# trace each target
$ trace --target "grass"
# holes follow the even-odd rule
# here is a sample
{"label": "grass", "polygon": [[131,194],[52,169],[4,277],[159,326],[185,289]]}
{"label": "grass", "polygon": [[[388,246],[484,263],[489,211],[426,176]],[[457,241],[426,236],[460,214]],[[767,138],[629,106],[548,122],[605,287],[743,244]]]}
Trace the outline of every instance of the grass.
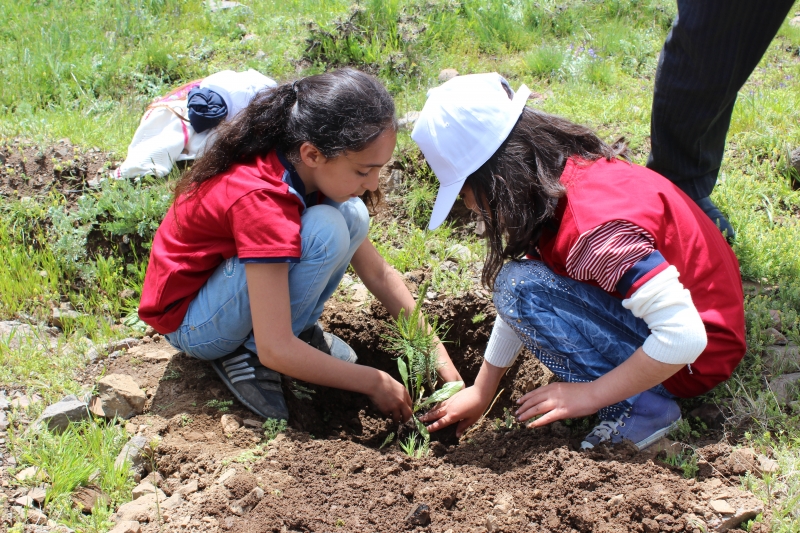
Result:
{"label": "grass", "polygon": [[[348,0],[250,0],[245,8],[211,12],[202,0],[146,0],[91,2],[0,1],[0,144],[22,136],[26,142],[48,144],[65,137],[83,148],[96,146],[121,158],[147,103],[171,88],[219,70],[254,68],[280,81],[348,64],[376,73],[394,95],[399,115],[420,109],[441,68],[454,68],[464,73],[498,71],[515,87],[524,82],[543,97],[529,104],[593,127],[608,141],[625,135],[636,163],[645,163],[649,147],[649,114],[657,56],[675,13],[675,0],[463,0],[363,0],[354,5]],[[769,368],[763,356],[766,340],[761,332],[769,323],[769,310],[782,310],[785,333],[796,342],[800,339],[800,253],[800,191],[792,189],[789,152],[800,145],[797,117],[800,110],[800,29],[785,24],[741,92],[733,116],[720,181],[711,198],[727,213],[739,236],[734,247],[744,277],[776,288],[746,298],[748,353],[733,379],[700,400],[730,402],[734,409],[735,438],[770,451],[782,466],[779,476],[750,483],[768,501],[774,531],[794,531],[800,528],[798,513],[800,446],[797,419],[764,390],[764,381],[792,368]],[[142,333],[142,325],[135,320],[136,298],[120,298],[123,289],[141,290],[152,235],[169,203],[169,187],[174,176],[165,181],[108,183],[73,206],[57,193],[29,199],[0,197],[0,242],[5,266],[0,271],[0,320],[19,318],[32,323],[48,321],[52,307],[67,300],[84,316],[65,323],[65,334],[54,348],[36,339],[16,347],[0,338],[0,385],[41,393],[47,403],[80,390],[73,373],[85,364],[86,338],[99,346],[110,339]],[[370,237],[392,266],[403,273],[428,265],[432,273],[431,291],[457,295],[475,287],[474,261],[450,262],[449,250],[457,240],[477,258],[484,257],[483,243],[449,223],[432,232],[425,229],[436,188],[407,131],[402,131],[396,154],[407,177],[399,218],[372,225]],[[696,424],[688,427],[687,439],[705,430]],[[30,445],[46,448],[45,438]]]}
{"label": "grass", "polygon": [[[115,468],[115,460],[128,438],[124,429],[113,421],[108,423],[88,421],[78,424],[72,424],[63,433],[58,434],[45,430],[17,435],[13,432],[9,432],[9,451],[17,460],[19,470],[32,465],[44,472],[49,486],[43,508],[50,518],[77,530],[91,532],[105,531],[112,525],[110,518],[118,504],[128,500],[134,484],[127,462]],[[77,487],[95,485],[108,497],[108,504],[99,503],[91,515],[84,515],[79,509],[73,508],[70,496]],[[22,484],[26,486],[38,483],[32,480]]]}

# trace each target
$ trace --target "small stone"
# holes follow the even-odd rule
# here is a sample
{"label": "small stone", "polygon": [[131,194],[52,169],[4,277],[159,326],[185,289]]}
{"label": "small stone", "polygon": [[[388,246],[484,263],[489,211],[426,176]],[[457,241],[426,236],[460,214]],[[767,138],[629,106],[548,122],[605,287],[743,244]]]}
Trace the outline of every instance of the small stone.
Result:
{"label": "small stone", "polygon": [[156,330],[151,326],[147,326],[147,327],[144,334],[147,337],[151,337],[151,338],[156,334],[157,334]]}
{"label": "small stone", "polygon": [[10,403],[13,408],[18,409],[27,409],[31,403],[29,398],[25,395],[21,395],[12,399]]}
{"label": "small stone", "polygon": [[63,319],[75,320],[85,315],[73,310],[71,310],[53,308],[50,322],[52,326],[63,329]]}
{"label": "small stone", "polygon": [[176,352],[167,350],[160,349],[158,350],[144,353],[143,358],[144,360],[154,362],[168,362],[172,359]]}
{"label": "small stone", "polygon": [[406,516],[405,520],[409,525],[416,526],[427,526],[430,522],[430,509],[428,505],[424,504],[419,504]]}
{"label": "small stone", "polygon": [[190,480],[190,481],[178,488],[175,492],[184,496],[187,496],[196,492],[199,490],[198,484],[198,480]]}
{"label": "small stone", "polygon": [[737,509],[733,517],[726,518],[715,530],[720,533],[728,531],[737,527],[744,522],[755,518],[764,511],[760,504],[755,504],[754,506],[747,508]]}
{"label": "small stone", "polygon": [[624,496],[623,494],[619,494],[615,496],[614,496],[608,501],[608,505],[611,507],[617,506],[624,502]]}
{"label": "small stone", "polygon": [[769,382],[769,387],[772,391],[780,404],[786,404],[797,399],[798,399],[798,390],[800,387],[800,373],[793,373],[791,374],[784,374],[774,379]]}
{"label": "small stone", "polygon": [[109,501],[109,498],[99,487],[93,486],[87,487],[80,487],[75,490],[71,496],[72,505],[84,513],[92,513],[94,508],[98,505],[108,505]]}
{"label": "small stone", "polygon": [[448,258],[457,262],[468,262],[472,259],[473,255],[467,246],[460,244],[456,244],[447,249],[447,254]]}
{"label": "small stone", "polygon": [[136,338],[129,337],[119,340],[107,344],[106,348],[109,353],[121,350],[127,350],[141,344],[141,340]]}
{"label": "small stone", "polygon": [[777,310],[769,310],[768,312],[770,316],[772,323],[772,327],[778,330],[782,330],[782,315],[781,311]]}
{"label": "small stone", "polygon": [[488,533],[494,533],[499,530],[499,526],[497,522],[497,518],[491,514],[487,514],[485,521],[485,527]]}
{"label": "small stone", "polygon": [[29,524],[42,525],[47,524],[48,520],[47,516],[40,511],[34,508],[28,508],[17,506],[12,507],[12,508],[20,519]]}
{"label": "small stone", "polygon": [[116,417],[126,419],[142,413],[147,397],[137,384],[130,376],[122,374],[109,374],[101,379],[98,383],[99,397],[102,404],[102,410],[107,418]]}
{"label": "small stone", "polygon": [[41,487],[36,487],[32,489],[28,492],[28,497],[29,497],[38,504],[42,504],[46,498],[46,488],[39,486]]}
{"label": "small stone", "polygon": [[351,297],[351,302],[358,304],[362,304],[368,300],[369,296],[369,291],[363,283],[356,283],[349,287],[352,292]]}
{"label": "small stone", "polygon": [[784,335],[775,328],[772,327],[762,331],[762,336],[766,337],[769,344],[782,346],[787,344],[788,340]]}
{"label": "small stone", "polygon": [[241,427],[241,419],[234,415],[224,414],[221,418],[221,423],[224,433],[228,435],[232,434]]}
{"label": "small stone", "polygon": [[146,462],[154,451],[152,447],[157,442],[158,438],[154,438],[151,444],[151,440],[144,436],[139,435],[131,438],[123,448],[115,461],[115,467],[119,469],[125,461],[129,461],[130,467],[134,472],[142,473]]}
{"label": "small stone", "polygon": [[[156,502],[157,494],[148,494],[136,500],[127,503],[120,506],[112,517],[112,521],[119,523],[122,521],[150,521],[154,519],[158,510]],[[163,503],[159,501],[158,505],[163,507]]]}
{"label": "small stone", "polygon": [[127,520],[125,521],[117,522],[114,527],[107,533],[141,533],[141,527],[139,523],[140,522]]}
{"label": "small stone", "polygon": [[34,507],[34,505],[35,501],[28,495],[26,495],[15,499],[14,502],[18,505],[24,507]]}
{"label": "small stone", "polygon": [[15,475],[15,479],[19,481],[26,481],[32,479],[41,481],[45,481],[48,477],[46,473],[42,470],[37,467],[32,466],[24,469],[19,472]]}
{"label": "small stone", "polygon": [[52,431],[60,432],[65,430],[71,422],[78,422],[90,418],[90,415],[87,404],[72,397],[64,399],[47,407],[34,424],[34,427],[40,427],[44,426],[48,428]]}
{"label": "small stone", "polygon": [[448,81],[458,76],[459,72],[455,69],[451,68],[447,68],[440,71],[438,78],[439,82],[443,83]]}
{"label": "small stone", "polygon": [[725,500],[710,500],[709,505],[716,513],[721,514],[735,514],[735,509]]}
{"label": "small stone", "polygon": [[727,459],[727,463],[732,475],[742,475],[749,471],[755,471],[756,467],[756,452],[751,448],[739,448],[741,449],[734,450]]}
{"label": "small stone", "polygon": [[788,370],[795,370],[800,364],[800,347],[795,342],[788,342],[784,345],[772,345],[765,348],[763,360],[766,367],[772,374],[780,374]]}
{"label": "small stone", "polygon": [[242,423],[245,427],[256,428],[260,428],[262,427],[262,423],[260,421],[252,419],[244,419]]}
{"label": "small stone", "polygon": [[396,501],[396,496],[392,493],[388,493],[383,499],[384,502],[386,506],[392,506]]}
{"label": "small stone", "polygon": [[139,498],[148,494],[155,494],[160,492],[162,496],[166,497],[160,489],[157,489],[151,482],[147,481],[143,481],[132,490],[132,500],[140,499]]}
{"label": "small stone", "polygon": [[779,465],[777,461],[771,459],[764,455],[758,455],[758,469],[762,474],[767,473],[777,473],[779,470]]}
{"label": "small stone", "polygon": [[398,169],[391,170],[391,172],[389,177],[386,182],[384,190],[388,194],[394,194],[402,191],[404,183],[404,175],[403,171]]}
{"label": "small stone", "polygon": [[229,479],[236,475],[236,470],[232,468],[226,471],[222,474],[220,476],[216,481],[215,483],[218,484],[223,484]]}

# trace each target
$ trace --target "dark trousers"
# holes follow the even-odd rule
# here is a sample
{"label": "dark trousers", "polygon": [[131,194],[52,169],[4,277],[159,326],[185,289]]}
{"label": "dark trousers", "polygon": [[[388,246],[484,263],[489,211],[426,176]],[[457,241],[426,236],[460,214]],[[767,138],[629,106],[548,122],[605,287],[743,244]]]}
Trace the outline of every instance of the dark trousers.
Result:
{"label": "dark trousers", "polygon": [[737,94],[762,57],[792,7],[795,0],[678,0],[678,13],[660,56],[656,74],[651,124],[651,152],[646,166],[671,180],[695,200],[709,196],[716,182],[724,152],[725,140]]}

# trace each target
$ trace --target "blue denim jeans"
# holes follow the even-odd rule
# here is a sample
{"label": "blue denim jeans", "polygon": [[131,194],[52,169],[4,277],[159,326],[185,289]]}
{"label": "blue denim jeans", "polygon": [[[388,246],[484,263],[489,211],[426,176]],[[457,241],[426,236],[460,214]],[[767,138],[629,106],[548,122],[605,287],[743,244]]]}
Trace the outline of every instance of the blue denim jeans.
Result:
{"label": "blue denim jeans", "polygon": [[[289,287],[293,333],[297,335],[315,323],[322,313],[325,303],[338,286],[356,250],[365,239],[369,229],[369,214],[361,199],[355,198],[341,204],[332,202],[307,208],[301,217],[301,233],[302,251],[300,262],[289,264]],[[179,329],[164,336],[173,346],[198,359],[213,360],[229,354],[241,346],[257,354],[244,265],[235,256],[221,264],[192,301]]]}
{"label": "blue denim jeans", "polygon": [[[600,288],[556,274],[542,262],[533,260],[510,261],[501,270],[496,280],[494,290],[494,303],[498,313],[514,330],[529,350],[563,382],[591,382],[623,363],[642,345],[649,332],[647,324],[622,306],[621,300],[612,296]],[[598,413],[602,419],[614,418],[631,407],[638,397],[638,395],[602,409]],[[667,397],[675,398],[660,384],[650,390]]]}

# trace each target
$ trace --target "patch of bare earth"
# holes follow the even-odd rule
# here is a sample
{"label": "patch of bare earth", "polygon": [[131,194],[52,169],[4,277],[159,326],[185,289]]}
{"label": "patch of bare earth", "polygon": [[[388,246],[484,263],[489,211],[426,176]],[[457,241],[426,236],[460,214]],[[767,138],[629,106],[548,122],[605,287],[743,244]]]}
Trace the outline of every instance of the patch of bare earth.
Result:
{"label": "patch of bare earth", "polygon": [[[730,447],[707,469],[705,481],[686,480],[652,454],[636,454],[625,448],[587,452],[577,451],[580,437],[560,422],[544,429],[498,429],[491,421],[524,392],[547,381],[550,375],[529,356],[509,372],[502,385],[505,390],[484,422],[459,442],[450,431],[435,435],[431,455],[423,459],[406,458],[395,444],[379,448],[389,434],[404,431],[382,417],[362,395],[305,384],[313,392],[310,399],[298,399],[290,391],[298,386],[288,379],[283,382],[291,413],[290,428],[265,447],[261,420],[236,402],[208,364],[177,353],[161,340],[142,343],[106,364],[105,374],[129,374],[148,395],[145,413],[127,421],[131,433],[162,438],[154,459],[146,468],[159,471],[165,502],[137,515],[144,532],[168,531],[297,532],[326,531],[535,532],[702,531],[722,525],[742,510],[757,508],[757,502],[738,489],[737,478],[724,470]],[[426,309],[451,323],[449,351],[468,383],[475,378],[493,319],[474,325],[471,318],[483,311],[493,315],[490,301],[473,293],[462,298],[430,302]],[[396,375],[394,360],[380,345],[387,317],[381,306],[363,307],[332,301],[323,318],[328,328],[349,342],[359,354],[360,364],[370,364]],[[235,422],[207,404],[210,400],[234,401],[228,412]],[[710,502],[722,500],[733,509],[733,514],[718,513]]]}

